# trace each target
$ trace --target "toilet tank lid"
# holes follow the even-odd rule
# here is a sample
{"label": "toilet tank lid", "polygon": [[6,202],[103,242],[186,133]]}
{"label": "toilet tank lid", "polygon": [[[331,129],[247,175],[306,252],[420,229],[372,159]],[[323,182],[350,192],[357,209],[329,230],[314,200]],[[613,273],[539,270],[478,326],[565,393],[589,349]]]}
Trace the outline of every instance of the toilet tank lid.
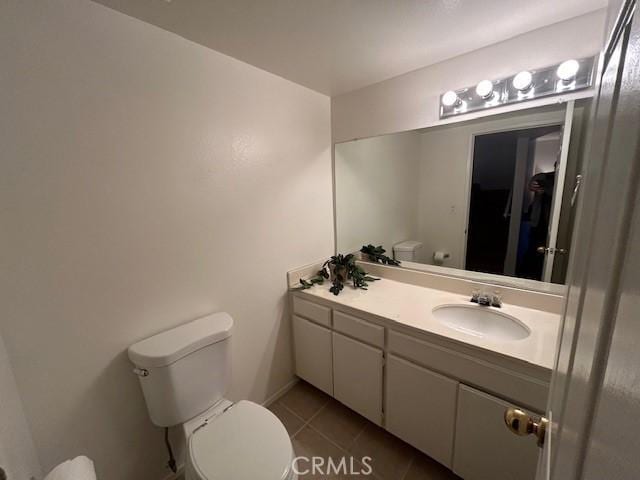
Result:
{"label": "toilet tank lid", "polygon": [[404,241],[394,245],[393,247],[394,251],[413,251],[422,248],[422,243],[418,241],[408,240],[409,241]]}
{"label": "toilet tank lid", "polygon": [[228,313],[221,312],[208,315],[145,339],[129,347],[128,354],[131,361],[138,367],[149,368],[166,366],[199,349],[226,339],[231,335],[233,324],[233,319]]}

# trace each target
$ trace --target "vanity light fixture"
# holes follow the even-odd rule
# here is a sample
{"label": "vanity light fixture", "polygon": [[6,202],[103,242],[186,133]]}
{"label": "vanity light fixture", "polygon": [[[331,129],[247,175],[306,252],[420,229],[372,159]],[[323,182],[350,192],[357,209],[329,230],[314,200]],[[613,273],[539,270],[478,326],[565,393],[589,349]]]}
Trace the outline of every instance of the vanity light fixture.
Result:
{"label": "vanity light fixture", "polygon": [[477,85],[475,90],[478,96],[479,96],[483,99],[487,100],[491,99],[494,95],[493,84],[490,80],[481,80]]}
{"label": "vanity light fixture", "polygon": [[520,92],[525,92],[530,89],[533,84],[533,77],[530,71],[524,70],[515,75],[512,82],[513,87]]}
{"label": "vanity light fixture", "polygon": [[449,90],[442,95],[442,104],[448,107],[459,105],[461,101],[455,91]]}
{"label": "vanity light fixture", "polygon": [[580,66],[579,62],[573,59],[571,59],[563,62],[558,66],[557,71],[557,76],[565,82],[569,82],[574,79],[578,71]]}
{"label": "vanity light fixture", "polygon": [[484,79],[475,85],[447,91],[440,96],[439,114],[440,118],[463,115],[469,113],[550,96],[565,95],[584,89],[590,88],[593,83],[596,61],[596,56],[577,59],[572,59],[550,66],[528,70],[523,70],[511,76],[495,79]]}

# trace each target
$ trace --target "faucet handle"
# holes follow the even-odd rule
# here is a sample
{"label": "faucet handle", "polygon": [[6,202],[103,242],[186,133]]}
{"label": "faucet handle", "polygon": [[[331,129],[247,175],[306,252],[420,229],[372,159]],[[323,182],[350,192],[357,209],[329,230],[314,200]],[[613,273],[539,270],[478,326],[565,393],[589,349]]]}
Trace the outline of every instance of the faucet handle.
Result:
{"label": "faucet handle", "polygon": [[499,291],[497,290],[496,289],[491,297],[491,306],[499,308],[502,307],[502,297]]}
{"label": "faucet handle", "polygon": [[470,300],[470,301],[474,303],[478,303],[480,295],[480,290],[478,289],[474,289],[472,292],[472,296]]}

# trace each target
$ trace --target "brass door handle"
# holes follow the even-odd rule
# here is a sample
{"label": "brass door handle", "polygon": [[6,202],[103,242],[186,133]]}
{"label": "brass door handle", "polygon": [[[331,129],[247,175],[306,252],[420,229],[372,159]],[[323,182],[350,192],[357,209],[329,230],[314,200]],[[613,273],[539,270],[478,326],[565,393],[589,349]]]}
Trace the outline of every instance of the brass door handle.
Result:
{"label": "brass door handle", "polygon": [[537,443],[540,448],[544,445],[546,431],[548,426],[548,419],[541,417],[536,418],[517,408],[507,408],[504,414],[504,419],[505,423],[511,432],[517,435],[522,436],[533,434],[537,437]]}

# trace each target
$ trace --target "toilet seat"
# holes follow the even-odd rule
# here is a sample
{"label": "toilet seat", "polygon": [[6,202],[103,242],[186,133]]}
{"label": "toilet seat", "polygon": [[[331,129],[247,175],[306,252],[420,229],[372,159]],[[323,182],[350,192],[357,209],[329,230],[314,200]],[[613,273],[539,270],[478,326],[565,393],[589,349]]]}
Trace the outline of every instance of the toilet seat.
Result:
{"label": "toilet seat", "polygon": [[278,418],[266,408],[249,401],[240,401],[223,413],[214,418],[211,422],[196,430],[189,438],[189,459],[195,475],[201,480],[288,480],[293,476],[291,467],[293,456],[293,449],[287,432]]}

